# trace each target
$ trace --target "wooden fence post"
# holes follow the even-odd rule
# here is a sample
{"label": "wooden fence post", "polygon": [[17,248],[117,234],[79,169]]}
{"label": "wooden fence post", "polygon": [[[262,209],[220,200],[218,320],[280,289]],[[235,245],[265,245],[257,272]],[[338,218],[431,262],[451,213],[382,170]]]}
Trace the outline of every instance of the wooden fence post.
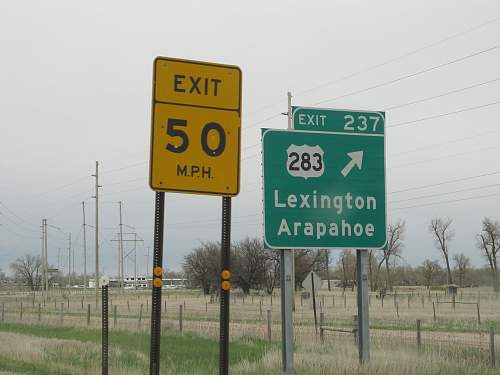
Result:
{"label": "wooden fence post", "polygon": [[399,319],[399,305],[400,304],[396,303],[396,310],[397,316]]}
{"label": "wooden fence post", "polygon": [[496,367],[495,348],[495,330],[492,326],[490,329],[490,351],[491,363],[491,367],[495,368]]}
{"label": "wooden fence post", "polygon": [[38,307],[38,320],[40,323],[41,319],[41,305],[39,302]]}
{"label": "wooden fence post", "polygon": [[346,294],[344,294],[344,309],[346,309]]}
{"label": "wooden fence post", "polygon": [[62,325],[63,321],[63,314],[64,304],[62,301],[60,305],[61,306],[60,309],[60,322]]}
{"label": "wooden fence post", "polygon": [[356,315],[353,316],[354,326],[353,332],[354,336],[354,340],[356,346],[358,342],[358,316]]}
{"label": "wooden fence post", "polygon": [[23,316],[23,304],[21,301],[20,306],[20,319],[22,322]]}
{"label": "wooden fence post", "polygon": [[269,342],[271,342],[272,337],[271,326],[271,310],[267,310],[267,337]]}
{"label": "wooden fence post", "polygon": [[323,327],[324,323],[324,314],[322,311],[320,314],[320,339],[321,343],[324,343],[324,331]]}
{"label": "wooden fence post", "polygon": [[116,303],[113,307],[113,311],[114,323],[114,327],[118,326],[117,325],[117,307]]}
{"label": "wooden fence post", "polygon": [[143,304],[140,304],[139,317],[138,322],[138,326],[139,330],[141,328],[142,316],[143,308]]}
{"label": "wooden fence post", "polygon": [[477,308],[477,316],[478,324],[481,324],[480,312],[479,303],[476,304]]}
{"label": "wooden fence post", "polygon": [[435,303],[433,300],[432,304],[433,308],[433,317],[435,323],[436,321],[436,312],[435,307]]}
{"label": "wooden fence post", "polygon": [[183,306],[181,303],[179,306],[179,329],[182,334],[183,331]]}
{"label": "wooden fence post", "polygon": [[90,316],[91,306],[89,303],[87,306],[87,326],[91,325],[90,324]]}
{"label": "wooden fence post", "polygon": [[2,303],[2,315],[1,319],[3,323],[5,319],[5,303]]}
{"label": "wooden fence post", "polygon": [[261,320],[262,318],[262,314],[263,316],[262,309],[262,301],[260,301],[259,304],[260,318]]}
{"label": "wooden fence post", "polygon": [[421,320],[418,319],[416,322],[417,334],[417,346],[419,353],[421,350]]}
{"label": "wooden fence post", "polygon": [[335,295],[332,295],[332,305],[334,308],[335,304]]}

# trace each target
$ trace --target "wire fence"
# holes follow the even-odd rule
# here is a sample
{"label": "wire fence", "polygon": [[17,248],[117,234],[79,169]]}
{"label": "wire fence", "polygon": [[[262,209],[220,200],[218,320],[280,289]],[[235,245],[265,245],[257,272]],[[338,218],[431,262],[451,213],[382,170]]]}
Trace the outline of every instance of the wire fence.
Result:
{"label": "wire fence", "polygon": [[[443,295],[425,295],[411,294],[386,297],[384,302],[371,294],[370,325],[370,344],[374,347],[387,349],[405,347],[416,352],[432,352],[449,357],[469,358],[494,365],[500,357],[500,319],[500,301],[497,295],[483,295],[451,299]],[[88,290],[54,290],[49,293],[33,292],[0,292],[0,324],[14,323],[99,328],[101,323],[101,309],[95,305],[95,294]],[[318,302],[318,326],[314,324],[313,312],[310,299],[299,296],[295,299],[294,326],[295,342],[299,345],[306,342],[321,345],[352,345],[356,345],[356,301],[353,295],[339,294],[319,295]],[[219,304],[216,296],[204,296],[198,293],[168,292],[163,294],[162,313],[162,330],[187,331],[214,337],[219,336]],[[244,336],[274,341],[279,341],[281,337],[281,317],[278,297],[257,295],[247,296],[233,293],[231,299],[231,339]],[[147,291],[110,291],[110,329],[149,331],[151,310],[150,295]],[[478,310],[482,317],[478,321]]]}

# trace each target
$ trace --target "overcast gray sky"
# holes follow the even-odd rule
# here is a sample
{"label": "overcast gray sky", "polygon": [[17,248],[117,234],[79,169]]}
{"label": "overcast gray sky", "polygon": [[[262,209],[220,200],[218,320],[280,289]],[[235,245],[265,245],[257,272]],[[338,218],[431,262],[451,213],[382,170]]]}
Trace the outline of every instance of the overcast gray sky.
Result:
{"label": "overcast gray sky", "polygon": [[[403,259],[413,265],[427,258],[440,259],[427,227],[434,216],[452,217],[456,236],[451,245],[451,253],[464,252],[478,266],[485,264],[474,244],[484,215],[500,220],[500,179],[499,146],[500,84],[500,4],[499,0],[385,1],[254,1],[242,6],[242,2],[170,1],[4,1],[0,1],[0,124],[1,128],[0,231],[0,268],[8,272],[8,264],[24,253],[40,254],[41,219],[62,230],[49,227],[49,262],[56,266],[59,248],[63,267],[67,264],[67,233],[73,233],[77,271],[83,270],[81,201],[86,201],[88,224],[94,224],[93,173],[96,159],[101,162],[101,247],[104,271],[112,276],[116,273],[117,245],[110,241],[118,228],[118,200],[124,201],[124,223],[136,228],[144,243],[139,244],[139,272],[145,272],[147,248],[152,246],[153,194],[147,186],[150,125],[152,63],[157,55],[240,65],[243,73],[242,191],[233,201],[233,239],[262,235],[260,127],[286,128],[286,91],[294,92],[294,104],[386,111],[388,220],[404,219],[408,225]],[[166,195],[165,267],[179,270],[183,256],[202,240],[220,240],[220,198],[174,194]],[[89,264],[93,264],[93,232],[89,230]],[[433,67],[437,68],[403,79],[398,79]],[[132,272],[132,262],[126,261],[126,272]]]}

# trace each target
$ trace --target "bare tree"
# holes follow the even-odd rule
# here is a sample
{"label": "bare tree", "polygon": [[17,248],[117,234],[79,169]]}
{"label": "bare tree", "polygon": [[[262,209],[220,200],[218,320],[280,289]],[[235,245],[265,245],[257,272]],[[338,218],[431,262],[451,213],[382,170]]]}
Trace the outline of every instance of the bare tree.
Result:
{"label": "bare tree", "polygon": [[425,285],[426,286],[428,290],[432,284],[434,279],[436,275],[440,272],[441,268],[438,262],[436,261],[432,261],[427,259],[422,263],[421,270]]}
{"label": "bare tree", "polygon": [[395,258],[400,258],[402,253],[404,236],[405,236],[405,221],[399,220],[393,224],[389,224],[387,231],[387,243],[386,247],[383,251],[377,267],[377,276],[383,263],[385,264],[386,274],[386,284],[385,286],[386,290],[392,290],[392,286],[393,287],[390,275],[390,268],[391,260],[395,261]]}
{"label": "bare tree", "polygon": [[267,267],[265,274],[265,287],[267,294],[271,294],[278,283],[280,272],[280,250],[271,250],[267,255],[268,262]]}
{"label": "bare tree", "polygon": [[205,295],[209,294],[211,290],[218,290],[220,282],[219,270],[220,266],[220,244],[215,242],[205,242],[196,248],[189,254],[184,257],[183,268],[186,277],[192,286],[201,286]]}
{"label": "bare tree", "polygon": [[21,257],[17,258],[14,262],[10,264],[10,267],[14,273],[14,278],[24,283],[28,286],[34,291],[39,289],[41,285],[41,272],[42,261],[40,256],[35,256],[28,254],[26,254]]}
{"label": "bare tree", "polygon": [[459,282],[459,286],[462,287],[464,286],[465,275],[468,270],[470,266],[470,258],[469,258],[462,253],[458,254],[453,255],[453,261],[455,265],[455,271],[458,277]]}
{"label": "bare tree", "polygon": [[243,240],[239,242],[234,246],[233,275],[233,279],[236,285],[240,287],[245,294],[249,294],[250,289],[261,289],[265,284],[266,280],[265,276],[268,265],[269,258],[261,240],[255,238],[251,239],[247,237]]}
{"label": "bare tree", "polygon": [[500,248],[500,223],[497,221],[493,221],[485,216],[482,223],[482,230],[478,237],[478,247],[486,258],[490,268],[493,281],[493,287],[495,292],[499,292],[499,280],[497,258]]}
{"label": "bare tree", "polygon": [[450,257],[448,244],[454,236],[454,231],[451,229],[452,219],[435,218],[431,222],[429,229],[434,236],[437,248],[443,256],[445,261],[447,273],[447,284],[453,284],[453,280],[450,263]]}
{"label": "bare tree", "polygon": [[344,292],[349,285],[354,286],[355,273],[356,265],[356,257],[351,250],[342,250],[342,251],[337,262],[340,269],[342,273],[342,284]]}

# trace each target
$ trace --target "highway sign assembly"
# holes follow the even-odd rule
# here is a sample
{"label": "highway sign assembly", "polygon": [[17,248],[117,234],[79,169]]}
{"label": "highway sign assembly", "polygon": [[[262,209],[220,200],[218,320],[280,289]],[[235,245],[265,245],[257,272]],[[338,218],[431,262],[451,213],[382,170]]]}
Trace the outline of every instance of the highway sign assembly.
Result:
{"label": "highway sign assembly", "polygon": [[312,130],[286,130],[264,129],[262,135],[263,151],[264,221],[264,239],[268,248],[382,248],[386,241],[386,215],[384,114],[379,112],[341,111],[311,108],[295,107],[293,112],[295,128]]}
{"label": "highway sign assembly", "polygon": [[163,57],[157,57],[154,62],[151,139],[149,185],[155,192],[153,272],[154,277],[152,295],[150,361],[150,375],[160,375],[161,298],[163,251],[164,213],[165,192],[187,193],[222,196],[220,308],[220,338],[219,375],[227,375],[229,370],[229,324],[231,276],[230,267],[231,197],[239,194],[240,178],[241,109],[241,70],[236,66]]}
{"label": "highway sign assembly", "polygon": [[150,187],[156,191],[162,191],[231,196],[238,195],[240,172],[241,84],[242,77],[240,69],[235,66],[185,60],[162,57],[158,57],[154,63],[153,93],[150,168]]}

